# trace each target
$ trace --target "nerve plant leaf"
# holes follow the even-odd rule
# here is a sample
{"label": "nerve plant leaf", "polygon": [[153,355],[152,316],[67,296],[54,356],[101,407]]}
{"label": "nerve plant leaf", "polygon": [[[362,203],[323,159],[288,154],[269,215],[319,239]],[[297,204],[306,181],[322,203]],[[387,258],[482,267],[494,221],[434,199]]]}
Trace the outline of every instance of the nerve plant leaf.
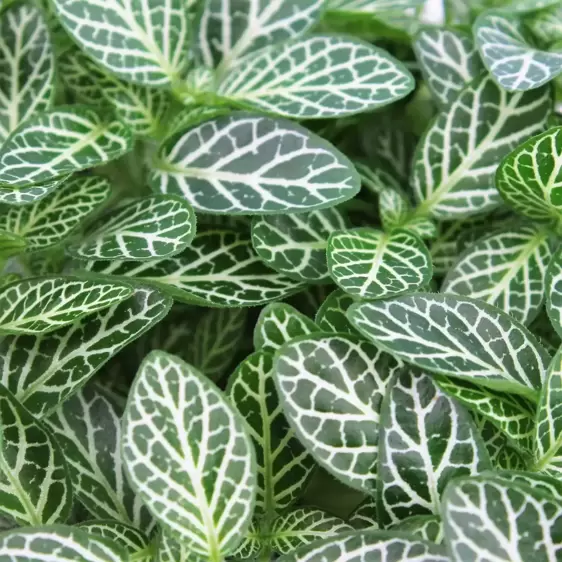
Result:
{"label": "nerve plant leaf", "polygon": [[429,282],[432,276],[432,267],[429,252],[421,240],[415,235],[403,229],[395,230],[388,234],[369,228],[358,228],[350,230],[333,232],[330,236],[328,246],[328,266],[332,277],[338,286],[353,296],[365,299],[379,299],[415,290]]}
{"label": "nerve plant leaf", "polygon": [[360,180],[350,161],[327,142],[295,123],[248,113],[238,112],[209,120],[187,131],[182,135],[176,135],[163,145],[155,165],[151,180],[154,189],[160,192],[183,195],[199,212],[238,214],[273,214],[310,211],[335,205],[351,198],[360,190]]}
{"label": "nerve plant leaf", "polygon": [[39,201],[51,193],[56,189],[61,187],[68,179],[70,175],[65,175],[52,180],[47,181],[38,185],[33,185],[22,187],[6,187],[0,186],[0,204],[19,206],[28,205]]}
{"label": "nerve plant leaf", "polygon": [[360,40],[345,37],[316,35],[311,37],[266,47],[240,61],[224,78],[218,86],[217,93],[235,103],[270,113],[301,119],[339,117],[376,109],[401,99],[411,92],[414,86],[413,77],[404,66],[385,51]]}
{"label": "nerve plant leaf", "polygon": [[89,384],[65,401],[45,420],[63,450],[73,485],[73,491],[81,503],[98,520],[108,520],[133,525],[138,529],[149,532],[153,525],[152,517],[138,496],[134,494],[125,476],[121,448],[121,412],[110,400],[101,393],[96,385]]}
{"label": "nerve plant leaf", "polygon": [[491,475],[456,480],[449,485],[444,496],[443,518],[445,529],[445,541],[454,562],[475,562],[481,560],[490,560],[510,562],[521,562],[538,557],[546,562],[555,562],[560,556],[562,537],[562,504],[543,492],[526,485],[496,479]]}
{"label": "nerve plant leaf", "polygon": [[89,106],[74,106],[62,106],[47,112],[36,114],[21,124],[0,148],[0,183],[11,187],[18,188],[49,181],[65,174],[100,165],[117,158],[132,149],[132,136],[130,130],[119,121],[106,119]]}
{"label": "nerve plant leaf", "polygon": [[94,59],[109,70],[124,79],[141,84],[155,86],[170,86],[173,82],[178,80],[188,60],[186,56],[189,23],[187,7],[182,0],[168,0],[164,6],[156,0],[150,0],[141,4],[134,4],[128,0],[111,0],[107,2],[101,2],[97,0],[55,0],[54,4],[59,18],[74,40]]}
{"label": "nerve plant leaf", "polygon": [[315,463],[298,439],[286,420],[280,404],[274,382],[273,352],[261,350],[248,356],[239,366],[229,379],[227,394],[233,404],[245,420],[256,451],[257,469],[257,492],[255,513],[264,514],[268,517],[292,504],[302,492]]}
{"label": "nerve plant leaf", "polygon": [[436,102],[441,109],[445,109],[450,106],[463,88],[482,73],[484,67],[470,35],[461,31],[450,29],[428,28],[420,31],[416,37],[413,46],[425,80]]}
{"label": "nerve plant leaf", "polygon": [[[2,430],[0,437],[0,512],[14,520],[21,525],[32,525],[36,526],[61,522],[65,522],[70,512],[72,501],[72,490],[63,453],[51,433],[45,425],[33,417],[5,387],[0,386],[0,419]],[[4,553],[0,546],[0,552]]]}
{"label": "nerve plant leaf", "polygon": [[69,248],[69,254],[81,259],[102,260],[151,260],[170,256],[179,253],[189,245],[195,234],[195,215],[189,204],[180,197],[156,195],[155,196],[136,199],[114,208],[108,213],[102,216],[86,233],[80,244]]}
{"label": "nerve plant leaf", "polygon": [[485,237],[469,247],[450,270],[442,286],[441,292],[462,295],[482,300],[503,310],[521,322],[527,324],[534,319],[543,303],[546,271],[550,259],[552,255],[549,242],[549,232],[526,224]]}
{"label": "nerve plant leaf", "polygon": [[351,323],[345,314],[347,310],[356,300],[347,293],[340,289],[336,289],[326,298],[319,308],[315,318],[315,322],[321,331],[327,332],[351,334],[355,336],[359,335],[358,331]]}
{"label": "nerve plant leaf", "polygon": [[376,468],[379,420],[381,405],[389,380],[401,365],[398,361],[360,338],[349,335],[320,333],[297,338],[282,346],[275,357],[275,379],[284,412],[300,439],[319,463],[350,486],[369,493],[374,493],[377,479]]}
{"label": "nerve plant leaf", "polygon": [[443,541],[444,534],[442,521],[440,516],[434,515],[418,515],[409,517],[398,523],[390,527],[389,530],[407,533],[421,539],[432,543],[441,544]]}
{"label": "nerve plant leaf", "polygon": [[140,367],[130,393],[124,417],[123,442],[123,454],[130,482],[157,520],[167,529],[180,538],[193,554],[212,560],[220,560],[234,550],[240,542],[250,522],[255,494],[256,473],[255,460],[251,442],[242,419],[213,384],[188,364],[163,352],[151,352]]}
{"label": "nerve plant leaf", "polygon": [[495,79],[503,88],[509,91],[522,91],[537,88],[551,80],[561,72],[562,58],[562,52],[544,51],[535,48],[526,36],[524,24],[520,16],[503,11],[491,11],[485,12],[478,17],[474,25],[475,39],[484,63]]}
{"label": "nerve plant leaf", "polygon": [[127,552],[129,559],[138,562],[150,562],[152,559],[152,549],[148,537],[136,528],[119,521],[109,520],[94,520],[79,524],[79,527],[91,535],[97,535],[113,543],[118,545]]}
{"label": "nerve plant leaf", "polygon": [[38,336],[23,335],[17,336],[5,336],[0,339],[0,371],[2,375],[0,383],[7,387],[30,412],[39,417],[46,416],[75,392],[112,356],[163,318],[171,307],[171,300],[151,289],[136,289],[132,297],[103,311],[94,314],[58,331]]}
{"label": "nerve plant leaf", "polygon": [[562,337],[562,246],[559,246],[552,257],[547,269],[546,278],[546,309],[552,326],[559,336]]}
{"label": "nerve plant leaf", "polygon": [[7,9],[0,17],[0,146],[4,142],[10,133],[36,112],[47,110],[53,101],[54,93],[54,58],[47,25],[44,20],[41,11],[32,4],[17,3]]}
{"label": "nerve plant leaf", "polygon": [[377,492],[379,503],[379,523],[385,527],[414,515],[439,515],[441,507],[441,494],[451,479],[480,472],[490,466],[488,455],[467,411],[437,387],[429,375],[408,369],[398,375],[390,385],[381,414]]}
{"label": "nerve plant leaf", "polygon": [[28,251],[43,250],[58,244],[79,228],[88,217],[105,203],[110,194],[111,188],[109,182],[103,178],[91,176],[85,177],[76,176],[65,182],[51,194],[37,202],[30,205],[5,207],[0,209],[0,230],[5,230],[21,236],[25,239]]}
{"label": "nerve plant leaf", "polygon": [[353,324],[367,337],[383,349],[402,359],[423,369],[454,377],[466,378],[476,383],[503,391],[519,393],[535,399],[543,383],[550,358],[547,352],[527,329],[507,314],[496,308],[479,301],[457,296],[426,293],[419,293],[371,303],[359,303],[351,306],[347,313]]}
{"label": "nerve plant leaf", "polygon": [[123,277],[154,285],[171,294],[178,300],[194,304],[204,304],[218,306],[254,306],[286,297],[302,288],[303,285],[266,267],[252,249],[249,234],[224,229],[199,232],[190,246],[179,255],[171,258],[141,262],[89,262],[86,267],[95,272]]}
{"label": "nerve plant leaf", "polygon": [[427,213],[438,219],[454,218],[480,212],[498,204],[500,196],[493,184],[494,173],[500,160],[530,136],[543,131],[552,106],[550,89],[545,87],[526,92],[508,93],[497,85],[489,75],[483,74],[463,89],[449,108],[441,112],[431,124],[417,147],[411,183],[420,205],[417,210],[419,214]]}

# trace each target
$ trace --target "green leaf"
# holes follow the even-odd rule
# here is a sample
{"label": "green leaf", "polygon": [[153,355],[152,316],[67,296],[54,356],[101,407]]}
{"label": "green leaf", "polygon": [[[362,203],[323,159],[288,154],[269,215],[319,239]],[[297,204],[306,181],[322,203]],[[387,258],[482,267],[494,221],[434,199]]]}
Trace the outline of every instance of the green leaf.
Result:
{"label": "green leaf", "polygon": [[238,112],[209,120],[189,130],[180,136],[173,136],[162,148],[151,178],[152,187],[160,192],[183,195],[199,212],[238,214],[273,214],[308,211],[333,206],[354,197],[360,189],[359,178],[350,161],[327,142],[295,123],[247,113]]}
{"label": "green leaf", "polygon": [[557,4],[561,1],[559,0],[513,0],[510,5],[509,8],[519,13],[533,12],[544,9]]}
{"label": "green leaf", "polygon": [[350,525],[355,529],[359,530],[366,529],[370,529],[375,530],[379,528],[377,517],[377,502],[375,497],[368,496],[351,514],[347,520]]}
{"label": "green leaf", "polygon": [[485,65],[498,83],[507,91],[523,91],[535,89],[548,82],[561,73],[562,53],[537,50],[528,39],[523,22],[519,15],[510,13],[506,11],[486,11],[478,17],[474,25],[475,35],[475,40]]}
{"label": "green leaf", "polygon": [[58,17],[72,37],[84,50],[90,56],[103,66],[123,79],[141,84],[155,86],[169,86],[178,80],[188,61],[186,57],[189,21],[187,8],[182,0],[169,0],[164,7],[156,0],[152,0],[133,6],[123,0],[111,0],[101,3],[96,0],[54,0]]}
{"label": "green leaf", "polygon": [[19,281],[21,278],[20,274],[16,273],[9,273],[5,274],[1,274],[0,277],[0,288],[2,288],[16,281]]}
{"label": "green leaf", "polygon": [[192,554],[188,547],[185,544],[178,541],[168,533],[162,532],[159,536],[156,543],[157,548],[154,558],[154,562],[192,562],[193,558]]}
{"label": "green leaf", "polygon": [[271,351],[276,351],[284,344],[297,337],[307,335],[321,330],[313,321],[290,305],[285,303],[271,303],[262,309],[255,326],[254,333],[254,346],[256,350]]}
{"label": "green leaf", "polygon": [[359,228],[351,230],[334,232],[329,238],[328,251],[328,266],[332,277],[338,286],[353,296],[365,299],[379,299],[415,290],[429,282],[432,276],[432,266],[428,250],[417,236],[405,230],[395,230],[389,234],[369,228]]}
{"label": "green leaf", "polygon": [[0,146],[4,142],[10,133],[36,112],[46,110],[51,106],[54,96],[54,57],[49,36],[49,32],[40,10],[32,4],[20,3],[10,6],[0,17]]}
{"label": "green leaf", "polygon": [[253,448],[242,419],[213,384],[189,365],[171,355],[155,351],[147,356],[140,368],[130,393],[124,417],[123,442],[123,455],[130,482],[158,521],[179,538],[194,555],[206,558],[210,562],[218,562],[235,549],[249,525],[255,496],[256,470]]}
{"label": "green leaf", "polygon": [[64,525],[52,525],[38,528],[24,528],[11,530],[0,535],[0,551],[5,558],[11,562],[41,562],[49,560],[56,560],[56,562],[102,562],[124,562],[127,553],[117,545],[81,529]]}
{"label": "green leaf", "polygon": [[321,0],[275,0],[271,2],[263,2],[263,0],[246,0],[233,4],[228,0],[205,0],[196,31],[199,56],[208,67],[219,66],[219,72],[223,72],[237,63],[241,56],[250,51],[254,51],[270,44],[279,43],[300,37],[316,24],[320,17],[323,4]]}
{"label": "green leaf", "polygon": [[64,176],[36,185],[15,188],[11,187],[4,187],[0,186],[0,204],[12,205],[16,206],[23,205],[28,205],[39,201],[66,183],[70,176],[65,174]]}
{"label": "green leaf", "polygon": [[527,324],[535,318],[543,302],[546,270],[552,255],[549,243],[549,233],[526,224],[518,227],[487,236],[469,247],[460,257],[458,261],[450,270],[441,288],[444,293],[463,295],[484,301],[503,310],[522,323]]}
{"label": "green leaf", "polygon": [[151,260],[172,256],[187,248],[195,235],[195,215],[189,204],[180,197],[156,195],[132,200],[114,208],[98,220],[85,235],[80,244],[69,248],[69,254],[81,259],[102,260]]}
{"label": "green leaf", "polygon": [[254,306],[286,297],[304,287],[300,284],[267,268],[253,251],[249,234],[224,229],[199,232],[194,239],[191,246],[175,257],[145,262],[89,262],[86,267],[91,270],[115,276],[123,276],[139,282],[151,284],[173,295],[175,299],[190,303],[217,306]]}
{"label": "green leaf", "polygon": [[153,525],[152,518],[139,497],[135,495],[125,477],[124,466],[121,450],[121,410],[101,393],[99,387],[93,384],[88,384],[64,402],[45,420],[62,448],[67,462],[75,493],[81,504],[97,519],[114,521],[132,525],[139,529],[150,531]]}
{"label": "green leaf", "polygon": [[492,466],[498,469],[515,470],[524,470],[528,464],[528,458],[522,455],[512,446],[506,434],[486,418],[474,413],[474,419],[485,445],[491,460]]}
{"label": "green leaf", "polygon": [[18,336],[5,336],[0,339],[0,371],[2,375],[0,380],[32,414],[41,417],[48,415],[61,403],[67,399],[97,371],[112,356],[164,317],[171,306],[171,300],[150,289],[137,289],[130,298],[101,312],[96,313],[54,333],[37,336],[22,335]]}
{"label": "green leaf", "polygon": [[440,517],[435,515],[418,515],[409,517],[390,527],[390,530],[407,533],[426,541],[438,544],[442,544],[444,534],[442,521]]}
{"label": "green leaf", "polygon": [[324,539],[353,530],[351,526],[347,524],[341,519],[314,508],[299,508],[283,514],[274,519],[271,525],[270,542],[272,549],[279,554],[287,554],[298,548],[316,541]]}
{"label": "green leaf", "polygon": [[530,136],[542,132],[545,128],[552,104],[550,89],[546,87],[523,93],[508,93],[498,86],[489,75],[483,74],[462,90],[450,107],[440,113],[431,124],[417,147],[411,184],[420,205],[416,211],[420,214],[428,214],[441,220],[477,213],[497,205],[501,201],[492,180],[499,161]]}
{"label": "green leaf", "polygon": [[559,336],[562,337],[562,244],[554,253],[547,269],[546,278],[546,310],[552,326]]}
{"label": "green leaf", "polygon": [[129,285],[91,280],[84,280],[62,277],[45,278],[23,279],[0,290],[0,334],[29,334],[36,335],[51,332],[81,319],[95,312],[101,311],[111,306],[116,306],[133,295],[133,290]]}
{"label": "green leaf", "polygon": [[503,311],[479,301],[463,297],[426,293],[417,293],[379,302],[354,304],[348,311],[348,317],[361,332],[380,347],[398,357],[423,369],[454,377],[466,378],[479,384],[506,392],[512,392],[526,395],[534,399],[544,380],[550,356],[528,330]]}
{"label": "green leaf", "polygon": [[379,418],[382,401],[390,378],[401,367],[401,363],[364,340],[350,335],[320,333],[297,338],[281,347],[277,353],[275,364],[275,379],[284,412],[302,442],[321,465],[351,487],[370,493],[374,491],[377,479],[376,470]]}
{"label": "green leaf", "polygon": [[445,109],[451,106],[458,95],[465,86],[480,75],[485,70],[471,36],[467,33],[458,30],[450,29],[428,28],[419,32],[413,45],[424,79],[440,109]]}
{"label": "green leaf", "polygon": [[444,497],[444,513],[445,539],[453,562],[469,562],[483,560],[493,560],[499,562],[521,562],[534,559],[555,562],[560,557],[560,544],[562,540],[562,503],[553,502],[551,497],[524,484],[508,483],[501,479],[497,480],[492,476],[483,476],[478,478],[458,479],[447,488]]}
{"label": "green leaf", "polygon": [[551,45],[562,40],[562,5],[556,4],[549,9],[542,10],[535,14],[533,14],[531,19],[525,21],[532,33],[534,37],[538,39],[543,45]]}
{"label": "green leaf", "polygon": [[78,527],[93,535],[98,535],[105,539],[121,546],[128,554],[130,559],[136,562],[150,562],[152,558],[152,549],[148,537],[134,527],[118,521],[110,520],[95,520],[82,523]]}
{"label": "green leaf", "polygon": [[300,442],[286,420],[279,402],[274,382],[273,352],[261,350],[248,356],[239,366],[229,379],[227,393],[230,400],[246,421],[256,451],[257,467],[257,491],[255,513],[268,517],[292,504],[301,494],[315,463]]}
{"label": "green leaf", "polygon": [[25,251],[26,247],[27,247],[26,240],[19,235],[4,231],[0,231],[0,266],[3,266],[3,261],[13,256],[15,256]]}
{"label": "green leaf", "polygon": [[513,209],[535,221],[559,222],[562,215],[562,188],[559,184],[562,180],[562,173],[559,169],[558,161],[562,156],[562,127],[554,127],[543,133],[527,140],[521,144],[502,161],[496,173],[496,186],[502,197]]}
{"label": "green leaf", "polygon": [[278,558],[279,562],[313,562],[328,561],[349,562],[362,562],[366,560],[374,562],[450,562],[443,547],[409,537],[408,535],[398,536],[388,532],[374,531],[362,531],[351,533],[345,533],[337,537],[315,542],[294,552]]}
{"label": "green leaf", "polygon": [[377,493],[379,523],[385,526],[404,520],[413,515],[436,515],[440,514],[441,494],[450,480],[460,476],[475,474],[491,466],[488,455],[468,412],[437,387],[429,375],[408,369],[398,375],[390,386],[381,412]]}
{"label": "green leaf", "polygon": [[106,119],[94,110],[86,106],[62,106],[48,112],[36,114],[17,128],[0,148],[0,183],[16,188],[37,184],[51,180],[65,174],[100,165],[115,159],[132,149],[132,134],[120,121]]}
{"label": "green leaf", "polygon": [[[236,560],[249,558],[254,560],[264,549],[264,543],[262,534],[259,528],[259,521],[253,519],[245,535],[243,540],[232,554],[232,558]],[[267,554],[267,551],[264,552],[264,558]],[[174,559],[169,562],[176,562]]]}
{"label": "green leaf", "polygon": [[483,475],[489,475],[496,481],[502,481],[508,483],[513,482],[517,485],[525,485],[535,490],[546,494],[557,502],[562,501],[562,483],[558,478],[535,472],[515,471],[501,470],[503,471],[491,472],[486,471]]}
{"label": "green leaf", "polygon": [[414,89],[415,81],[405,66],[385,51],[360,40],[345,37],[317,35],[295,41],[268,46],[240,61],[224,78],[218,86],[217,93],[231,102],[259,110],[294,118],[327,118],[340,117],[373,110],[402,99]]}
{"label": "green leaf", "polygon": [[72,501],[72,490],[65,459],[61,450],[46,426],[34,418],[5,387],[0,386],[0,417],[2,428],[0,439],[0,512],[23,525],[37,526],[65,521],[69,517]]}
{"label": "green leaf", "polygon": [[100,177],[90,176],[77,176],[65,182],[55,191],[39,201],[30,205],[22,206],[12,206],[0,210],[0,230],[5,230],[23,237],[26,242],[28,251],[42,250],[56,245],[67,238],[77,229],[81,226],[86,219],[106,202],[110,195],[111,187],[107,180]]}
{"label": "green leaf", "polygon": [[358,336],[358,332],[348,319],[346,315],[347,309],[356,301],[348,294],[340,289],[336,289],[327,297],[318,310],[316,315],[315,322],[320,329],[325,332],[342,333]]}
{"label": "green leaf", "polygon": [[290,215],[275,215],[255,217],[252,223],[252,243],[256,252],[263,261],[273,269],[299,281],[310,282],[318,282],[329,278],[328,267],[326,261],[326,249],[330,233],[347,228],[347,222],[343,215],[336,209],[326,209],[305,213]]}

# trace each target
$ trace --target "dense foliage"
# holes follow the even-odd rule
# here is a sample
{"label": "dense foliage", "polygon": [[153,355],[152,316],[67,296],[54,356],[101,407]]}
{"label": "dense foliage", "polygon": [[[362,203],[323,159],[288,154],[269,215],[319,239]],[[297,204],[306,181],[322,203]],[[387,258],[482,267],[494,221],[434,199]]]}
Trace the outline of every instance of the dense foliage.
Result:
{"label": "dense foliage", "polygon": [[445,0],[446,26],[422,24],[423,0],[0,0],[0,562],[217,562],[249,560],[291,562],[556,562],[562,561],[562,96],[562,0]]}

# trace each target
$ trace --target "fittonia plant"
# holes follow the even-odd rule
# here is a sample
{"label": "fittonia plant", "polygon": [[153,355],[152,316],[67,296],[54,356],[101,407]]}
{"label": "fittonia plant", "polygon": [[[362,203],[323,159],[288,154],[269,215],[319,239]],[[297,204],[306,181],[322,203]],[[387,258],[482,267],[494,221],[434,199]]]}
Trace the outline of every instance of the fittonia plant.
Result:
{"label": "fittonia plant", "polygon": [[562,175],[562,0],[445,0],[446,26],[422,24],[424,0],[0,0],[0,562],[560,562],[562,558]]}

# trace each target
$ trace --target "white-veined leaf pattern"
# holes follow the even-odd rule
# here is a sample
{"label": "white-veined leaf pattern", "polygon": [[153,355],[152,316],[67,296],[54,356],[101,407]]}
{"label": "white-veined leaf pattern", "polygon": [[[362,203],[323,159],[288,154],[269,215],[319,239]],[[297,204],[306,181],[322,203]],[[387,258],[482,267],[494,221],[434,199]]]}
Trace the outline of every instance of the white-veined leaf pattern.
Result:
{"label": "white-veined leaf pattern", "polygon": [[562,244],[554,253],[547,269],[546,278],[546,309],[552,326],[558,335],[562,338]]}

